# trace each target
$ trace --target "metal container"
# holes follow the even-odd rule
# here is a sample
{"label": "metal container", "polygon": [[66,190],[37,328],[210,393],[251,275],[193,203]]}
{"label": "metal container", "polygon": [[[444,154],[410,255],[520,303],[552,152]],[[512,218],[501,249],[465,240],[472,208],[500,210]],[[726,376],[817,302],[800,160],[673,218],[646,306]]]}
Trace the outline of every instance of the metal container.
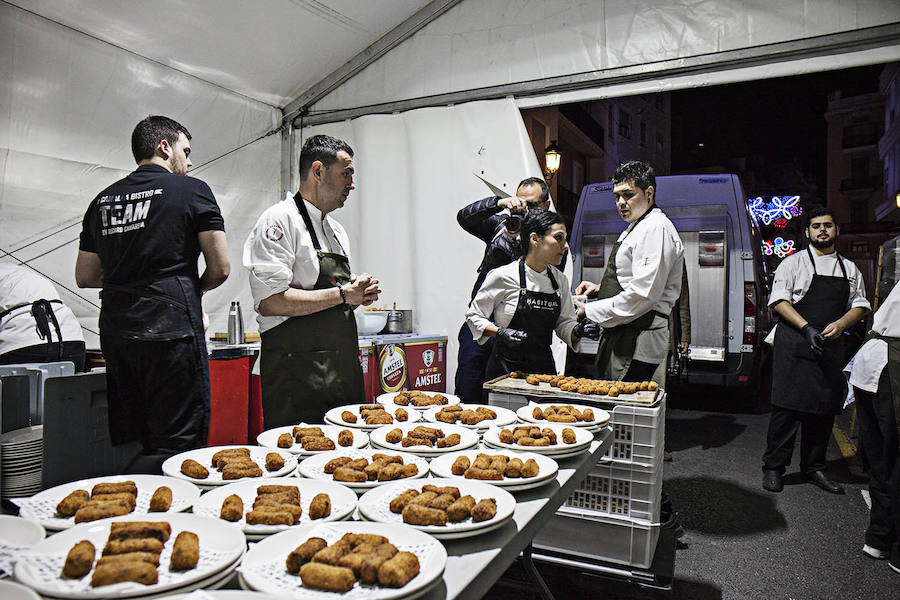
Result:
{"label": "metal container", "polygon": [[233,300],[229,310],[227,326],[227,344],[239,344],[244,342],[244,327],[241,308],[239,302]]}
{"label": "metal container", "polygon": [[394,309],[388,312],[387,322],[383,333],[393,334],[412,333],[413,329],[413,310],[402,310]]}

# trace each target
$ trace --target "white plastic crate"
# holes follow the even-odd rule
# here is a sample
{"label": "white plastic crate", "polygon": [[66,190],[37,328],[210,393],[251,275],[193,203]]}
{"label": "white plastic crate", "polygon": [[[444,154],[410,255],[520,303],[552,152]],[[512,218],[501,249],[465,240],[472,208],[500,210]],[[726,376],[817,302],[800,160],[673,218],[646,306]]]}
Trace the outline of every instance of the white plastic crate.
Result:
{"label": "white plastic crate", "polygon": [[622,516],[657,523],[660,517],[662,474],[660,470],[646,467],[625,466],[610,462],[598,463],[579,485],[559,510],[562,512],[579,516],[592,516],[598,514]]}
{"label": "white plastic crate", "polygon": [[[665,409],[666,397],[664,393],[659,403],[653,407],[642,407],[624,404],[599,403],[587,401],[583,403],[597,406],[611,413],[610,421],[613,429],[613,442],[601,460],[617,462],[646,467],[657,468],[662,464],[664,441]],[[489,396],[489,404],[507,408],[514,411],[532,401],[539,403],[553,402],[551,398],[490,391]]]}
{"label": "white plastic crate", "polygon": [[565,555],[569,555],[597,562],[611,562],[644,569],[649,568],[652,562],[659,534],[660,524],[620,517],[596,514],[589,518],[572,516],[558,511],[537,534],[532,542],[536,553],[546,550]]}

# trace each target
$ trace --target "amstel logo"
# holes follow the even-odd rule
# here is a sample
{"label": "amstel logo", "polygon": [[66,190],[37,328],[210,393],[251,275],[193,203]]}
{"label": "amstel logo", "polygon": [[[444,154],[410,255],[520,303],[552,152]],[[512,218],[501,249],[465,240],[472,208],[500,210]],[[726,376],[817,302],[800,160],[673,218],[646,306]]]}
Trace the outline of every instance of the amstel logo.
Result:
{"label": "amstel logo", "polygon": [[432,365],[434,358],[434,350],[428,349],[422,353],[422,356],[425,367],[429,367]]}
{"label": "amstel logo", "polygon": [[407,365],[404,350],[399,346],[393,344],[389,344],[382,349],[380,353],[379,359],[382,387],[385,392],[395,392],[400,390],[403,386],[406,380],[407,374]]}

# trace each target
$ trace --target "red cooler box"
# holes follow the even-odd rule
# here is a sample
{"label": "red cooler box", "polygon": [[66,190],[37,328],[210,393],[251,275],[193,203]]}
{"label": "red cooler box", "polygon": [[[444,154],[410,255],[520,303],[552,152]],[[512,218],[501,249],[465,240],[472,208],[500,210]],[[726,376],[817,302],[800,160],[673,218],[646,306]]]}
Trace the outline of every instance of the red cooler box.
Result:
{"label": "red cooler box", "polygon": [[370,337],[361,337],[358,339],[359,357],[363,374],[366,402],[373,402],[380,391],[378,380],[376,375],[377,365],[375,339]]}
{"label": "red cooler box", "polygon": [[400,334],[388,336],[378,336],[375,346],[377,358],[374,381],[377,394],[413,389],[438,392],[446,392],[446,366],[447,336],[417,334]]}

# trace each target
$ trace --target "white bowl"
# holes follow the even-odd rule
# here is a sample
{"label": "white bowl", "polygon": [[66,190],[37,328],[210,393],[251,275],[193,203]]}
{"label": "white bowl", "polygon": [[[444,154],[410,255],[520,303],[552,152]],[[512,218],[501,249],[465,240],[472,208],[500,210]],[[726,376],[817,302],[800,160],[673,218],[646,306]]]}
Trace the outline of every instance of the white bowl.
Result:
{"label": "white bowl", "polygon": [[388,311],[369,311],[357,308],[354,312],[357,325],[358,335],[363,336],[376,334],[384,328],[387,322],[388,315]]}

